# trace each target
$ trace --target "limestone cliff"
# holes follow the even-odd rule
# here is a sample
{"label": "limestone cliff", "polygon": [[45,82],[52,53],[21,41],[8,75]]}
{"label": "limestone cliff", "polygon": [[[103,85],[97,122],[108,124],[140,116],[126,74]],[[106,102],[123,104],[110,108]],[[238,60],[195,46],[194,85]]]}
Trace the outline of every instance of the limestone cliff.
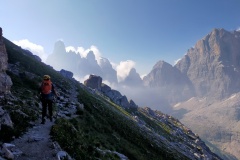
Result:
{"label": "limestone cliff", "polygon": [[6,74],[6,72],[8,65],[8,58],[5,46],[3,41],[2,32],[2,28],[0,28],[0,94],[2,94],[9,93],[10,91],[11,85],[12,87],[12,82],[10,77]]}
{"label": "limestone cliff", "polygon": [[223,29],[214,29],[213,31],[202,39],[197,42],[194,48],[189,49],[186,55],[176,64],[176,68],[178,68],[182,73],[187,75],[193,84],[196,92],[197,96],[209,96],[217,98],[222,98],[239,91],[240,87],[240,39],[240,31],[229,32]]}

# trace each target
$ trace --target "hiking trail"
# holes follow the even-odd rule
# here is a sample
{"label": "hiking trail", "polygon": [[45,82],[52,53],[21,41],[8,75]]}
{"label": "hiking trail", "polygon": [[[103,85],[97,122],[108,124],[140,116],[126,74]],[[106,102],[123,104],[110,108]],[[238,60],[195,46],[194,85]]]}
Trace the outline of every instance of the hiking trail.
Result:
{"label": "hiking trail", "polygon": [[[50,135],[50,132],[53,125],[56,117],[54,117],[52,122],[48,119],[47,118],[45,124],[41,124],[41,118],[38,119],[35,123],[33,127],[31,128],[24,134],[20,137],[14,140],[9,144],[11,144],[15,145],[15,151],[12,151],[14,155],[14,160],[62,160],[60,159],[69,155],[64,151],[63,152],[57,142],[53,142]],[[68,102],[75,103],[77,103],[77,92],[72,86],[72,89],[69,89]],[[58,102],[58,104],[55,104],[57,108],[57,113],[55,114],[61,114],[60,108],[61,104],[65,102]],[[67,158],[71,159],[71,156]]]}

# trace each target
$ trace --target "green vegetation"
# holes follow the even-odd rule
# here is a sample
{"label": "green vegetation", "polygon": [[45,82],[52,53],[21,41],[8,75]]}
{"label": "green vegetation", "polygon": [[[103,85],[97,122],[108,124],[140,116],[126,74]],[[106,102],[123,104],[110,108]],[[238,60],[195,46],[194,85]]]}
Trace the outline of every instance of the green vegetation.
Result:
{"label": "green vegetation", "polygon": [[103,158],[104,159],[118,159],[118,156],[111,154],[105,155],[101,153],[98,149],[103,150],[107,150],[116,151],[127,156],[130,160],[135,159],[139,160],[152,159],[152,160],[157,159],[159,160],[168,158],[169,159],[175,159],[169,155],[167,156],[166,152],[164,149],[157,146],[149,139],[131,119],[126,112],[121,107],[117,107],[109,102],[105,100],[100,97],[95,97],[84,90],[80,89],[79,101],[84,104],[84,112],[76,118],[72,119],[68,121],[63,119],[59,119],[56,123],[52,129],[51,133],[54,139],[59,142],[62,147],[76,159],[86,159],[85,155],[89,159]]}
{"label": "green vegetation", "polygon": [[140,107],[139,112],[136,113],[137,116],[146,122],[148,126],[156,131],[162,135],[167,138],[171,132],[171,128],[164,123],[160,123],[159,121],[155,120],[147,115],[147,114],[144,113],[143,108],[142,110]]}

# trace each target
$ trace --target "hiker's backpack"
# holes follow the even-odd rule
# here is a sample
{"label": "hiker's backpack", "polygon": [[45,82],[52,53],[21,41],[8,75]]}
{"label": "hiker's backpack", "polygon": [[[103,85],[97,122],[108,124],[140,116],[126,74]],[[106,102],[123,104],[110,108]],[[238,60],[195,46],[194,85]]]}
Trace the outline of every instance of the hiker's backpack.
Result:
{"label": "hiker's backpack", "polygon": [[42,98],[41,96],[42,99],[51,100],[53,99],[52,86],[52,82],[49,80],[44,80],[41,85],[41,92]]}

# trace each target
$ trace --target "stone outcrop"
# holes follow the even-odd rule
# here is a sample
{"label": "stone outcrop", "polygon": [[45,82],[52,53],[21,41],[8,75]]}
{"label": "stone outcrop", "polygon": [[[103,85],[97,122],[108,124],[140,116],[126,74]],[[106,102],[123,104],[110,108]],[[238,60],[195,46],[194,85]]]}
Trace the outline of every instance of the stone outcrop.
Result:
{"label": "stone outcrop", "polygon": [[3,109],[2,105],[4,105],[5,99],[5,95],[10,93],[10,91],[12,84],[11,78],[6,74],[6,71],[8,67],[8,58],[5,46],[3,40],[2,34],[2,30],[0,27],[0,103],[0,131],[2,130],[2,126],[7,126],[11,128],[13,127],[13,123],[8,112]]}
{"label": "stone outcrop", "polygon": [[8,65],[8,58],[5,46],[3,40],[2,33],[2,29],[0,29],[0,94],[2,94],[9,93],[10,91],[11,85],[12,87],[12,82],[10,77],[6,74],[6,72]]}
{"label": "stone outcrop", "polygon": [[138,107],[133,100],[128,101],[127,97],[125,95],[123,96],[119,91],[111,89],[112,88],[107,85],[102,83],[102,85],[101,90],[104,95],[108,97],[115,103],[123,107],[124,108],[136,108]]}
{"label": "stone outcrop", "polygon": [[91,88],[94,89],[101,90],[102,78],[99,76],[94,75],[90,75],[88,79],[84,81],[84,85],[86,85],[86,86]]}
{"label": "stone outcrop", "polygon": [[67,78],[72,79],[73,77],[73,73],[69,71],[62,69],[61,71],[60,69],[60,74]]}
{"label": "stone outcrop", "polygon": [[124,108],[136,108],[138,107],[133,100],[128,101],[127,97],[126,96],[121,94],[119,91],[112,89],[107,85],[103,83],[102,82],[102,78],[99,76],[94,75],[90,75],[88,79],[84,81],[84,85],[93,89],[96,89],[102,93],[115,103],[119,105]]}
{"label": "stone outcrop", "polygon": [[11,128],[13,127],[13,123],[8,112],[2,109],[1,105],[0,107],[0,132],[1,130],[1,126],[3,125],[7,126]]}

